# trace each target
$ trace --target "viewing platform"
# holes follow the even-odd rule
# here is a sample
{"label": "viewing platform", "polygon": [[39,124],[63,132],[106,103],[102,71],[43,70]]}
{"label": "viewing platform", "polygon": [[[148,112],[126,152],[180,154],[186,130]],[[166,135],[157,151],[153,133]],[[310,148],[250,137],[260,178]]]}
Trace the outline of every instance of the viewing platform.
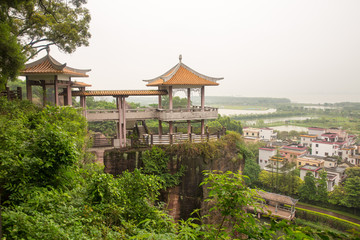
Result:
{"label": "viewing platform", "polygon": [[[126,120],[133,121],[140,120],[153,119],[157,119],[163,121],[172,121],[191,120],[212,119],[216,119],[218,115],[218,108],[206,107],[205,106],[203,110],[200,106],[194,106],[190,109],[186,108],[164,109],[147,108],[131,109],[125,109],[126,115]],[[115,109],[108,110],[108,109],[101,110],[95,109],[97,110],[87,110],[85,114],[88,121],[96,121],[115,120],[119,120],[119,110]]]}

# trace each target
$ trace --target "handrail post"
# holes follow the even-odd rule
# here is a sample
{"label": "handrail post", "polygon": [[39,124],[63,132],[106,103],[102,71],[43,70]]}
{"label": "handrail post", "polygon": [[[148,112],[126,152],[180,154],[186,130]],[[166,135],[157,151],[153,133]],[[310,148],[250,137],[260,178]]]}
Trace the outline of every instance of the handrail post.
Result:
{"label": "handrail post", "polygon": [[9,100],[11,100],[10,91],[9,87],[6,87],[6,92],[8,101]]}
{"label": "handrail post", "polygon": [[17,87],[17,96],[19,100],[22,100],[22,88],[21,87]]}
{"label": "handrail post", "polygon": [[150,142],[152,146],[154,143],[153,134],[150,135],[151,139],[150,138],[151,141]]}

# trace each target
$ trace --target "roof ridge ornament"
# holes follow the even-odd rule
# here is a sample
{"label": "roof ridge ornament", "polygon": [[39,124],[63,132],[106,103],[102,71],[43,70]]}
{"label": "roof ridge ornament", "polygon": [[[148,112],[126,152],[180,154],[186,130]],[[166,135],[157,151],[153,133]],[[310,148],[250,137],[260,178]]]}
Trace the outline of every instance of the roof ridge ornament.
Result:
{"label": "roof ridge ornament", "polygon": [[180,54],[179,57],[179,61],[181,64],[182,60],[182,54]]}
{"label": "roof ridge ornament", "polygon": [[47,55],[49,55],[50,51],[50,47],[48,46],[46,47]]}

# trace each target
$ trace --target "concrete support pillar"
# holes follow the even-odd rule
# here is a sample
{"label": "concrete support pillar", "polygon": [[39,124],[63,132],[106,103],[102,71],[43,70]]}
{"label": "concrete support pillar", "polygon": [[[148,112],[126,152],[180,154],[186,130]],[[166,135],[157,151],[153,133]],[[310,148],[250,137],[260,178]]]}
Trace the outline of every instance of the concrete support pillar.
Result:
{"label": "concrete support pillar", "polygon": [[126,139],[127,135],[126,134],[126,104],[125,97],[123,97],[122,100],[122,115],[123,121],[122,119],[123,125],[123,147],[126,147]]}
{"label": "concrete support pillar", "polygon": [[203,120],[202,118],[201,123],[201,134],[202,136],[205,132],[204,118]]}
{"label": "concrete support pillar", "polygon": [[[161,97],[163,96],[159,95],[158,98],[158,109],[161,109],[162,107]],[[157,89],[160,90],[160,87]]]}
{"label": "concrete support pillar", "polygon": [[66,106],[68,105],[67,88],[66,88],[64,89],[63,90],[63,94],[62,92],[63,100],[63,105]]}
{"label": "concrete support pillar", "polygon": [[26,83],[27,99],[30,101],[32,101],[32,89],[30,79],[29,81],[28,77],[26,77]]}
{"label": "concrete support pillar", "polygon": [[191,121],[189,120],[188,119],[187,124],[188,124],[187,131],[188,134],[191,134]]}
{"label": "concrete support pillar", "polygon": [[66,90],[67,88],[67,95],[66,93],[67,101],[67,105],[72,106],[72,97],[71,86],[71,82],[69,82],[69,85],[68,83]]}
{"label": "concrete support pillar", "polygon": [[204,111],[205,101],[205,88],[203,85],[201,88],[201,110]]}
{"label": "concrete support pillar", "polygon": [[173,108],[173,91],[172,86],[169,86],[169,93],[168,91],[169,97],[169,109],[172,110]]}
{"label": "concrete support pillar", "polygon": [[123,140],[122,131],[122,99],[121,97],[117,97],[116,99],[118,110],[118,132],[120,147],[120,149],[123,145],[122,138]]}
{"label": "concrete support pillar", "polygon": [[46,104],[47,99],[46,96],[46,89],[45,80],[42,80],[41,83],[42,87],[43,101],[43,106],[47,105]]}
{"label": "concrete support pillar", "polygon": [[57,75],[55,75],[54,82],[54,102],[55,106],[58,106],[59,104],[59,97],[58,84],[58,80]]}
{"label": "concrete support pillar", "polygon": [[158,132],[160,136],[163,134],[162,122],[160,119],[158,122]]}
{"label": "concrete support pillar", "polygon": [[187,104],[187,108],[190,112],[191,102],[191,90],[189,87],[187,90],[187,101],[188,99]]}
{"label": "concrete support pillar", "polygon": [[169,123],[169,134],[173,134],[173,123],[171,120]]}

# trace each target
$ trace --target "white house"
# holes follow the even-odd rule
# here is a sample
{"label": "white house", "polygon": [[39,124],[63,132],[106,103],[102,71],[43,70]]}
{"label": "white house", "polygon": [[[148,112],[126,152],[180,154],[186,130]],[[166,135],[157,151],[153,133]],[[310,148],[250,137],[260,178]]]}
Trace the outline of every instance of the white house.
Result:
{"label": "white house", "polygon": [[266,168],[264,167],[270,163],[269,161],[272,156],[276,155],[277,151],[277,149],[275,148],[263,147],[265,148],[259,148],[259,163],[260,167],[262,170]]}
{"label": "white house", "polygon": [[326,171],[327,175],[327,191],[333,191],[335,186],[339,184],[341,182],[345,175],[345,169],[347,168],[341,167],[325,168],[314,166],[308,165],[306,165],[300,168],[300,177],[303,181],[304,180],[307,173],[311,172],[316,179],[320,178],[320,171]]}
{"label": "white house", "polygon": [[324,128],[313,127],[309,127],[308,130],[308,135],[314,135],[318,137],[319,137],[326,132],[326,129]]}
{"label": "white house", "polygon": [[305,147],[311,147],[312,141],[316,140],[317,136],[315,135],[300,135],[300,144]]}
{"label": "white house", "polygon": [[274,130],[270,128],[261,128],[259,134],[259,136],[261,140],[270,141],[276,139],[277,135],[277,133],[274,133]]}

